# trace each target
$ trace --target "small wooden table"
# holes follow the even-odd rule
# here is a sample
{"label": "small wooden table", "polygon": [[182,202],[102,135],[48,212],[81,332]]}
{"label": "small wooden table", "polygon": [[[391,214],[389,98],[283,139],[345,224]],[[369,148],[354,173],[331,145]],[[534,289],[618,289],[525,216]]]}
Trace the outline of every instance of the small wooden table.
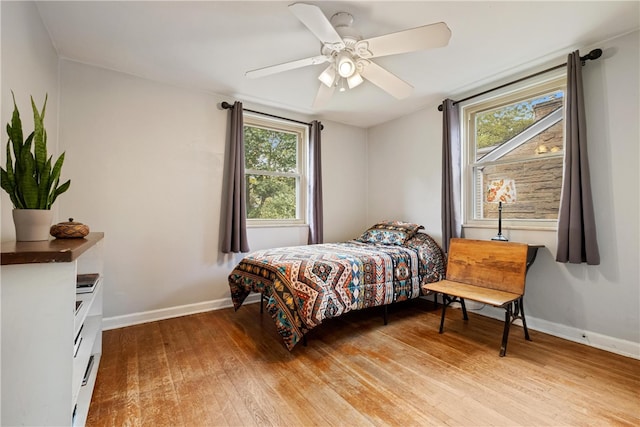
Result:
{"label": "small wooden table", "polygon": [[537,255],[538,249],[546,247],[543,245],[528,245],[527,262],[526,269],[527,267],[527,272],[535,260]]}

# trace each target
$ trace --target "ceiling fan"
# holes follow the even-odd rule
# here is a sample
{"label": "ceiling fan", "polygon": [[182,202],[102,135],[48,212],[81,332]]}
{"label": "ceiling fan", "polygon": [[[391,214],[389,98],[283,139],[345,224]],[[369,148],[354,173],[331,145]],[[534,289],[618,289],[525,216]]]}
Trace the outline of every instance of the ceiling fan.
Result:
{"label": "ceiling fan", "polygon": [[336,88],[342,91],[356,87],[366,79],[398,99],[407,98],[414,88],[409,84],[371,60],[373,58],[447,46],[452,32],[444,22],[427,25],[363,40],[352,26],[354,16],[345,12],[337,12],[329,21],[318,6],[302,3],[289,4],[289,9],[322,43],[320,55],[248,71],[244,74],[251,79],[316,64],[329,63],[328,67],[318,76],[321,83],[313,104],[313,108],[320,108],[328,102]]}

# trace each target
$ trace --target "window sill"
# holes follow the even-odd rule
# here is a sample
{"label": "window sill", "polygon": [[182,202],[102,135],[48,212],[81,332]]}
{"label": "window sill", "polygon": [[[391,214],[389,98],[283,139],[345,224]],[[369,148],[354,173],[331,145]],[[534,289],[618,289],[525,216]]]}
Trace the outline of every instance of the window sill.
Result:
{"label": "window sill", "polygon": [[254,223],[254,224],[247,222],[247,228],[298,228],[309,227],[309,225],[304,223],[271,223],[273,224],[265,223]]}
{"label": "window sill", "polygon": [[[503,221],[502,227],[503,231],[506,230],[530,231],[551,232],[557,232],[557,225],[521,225],[505,224]],[[489,224],[469,223],[463,224],[462,227],[464,229],[493,229],[497,231],[498,225],[497,221],[494,223]]]}

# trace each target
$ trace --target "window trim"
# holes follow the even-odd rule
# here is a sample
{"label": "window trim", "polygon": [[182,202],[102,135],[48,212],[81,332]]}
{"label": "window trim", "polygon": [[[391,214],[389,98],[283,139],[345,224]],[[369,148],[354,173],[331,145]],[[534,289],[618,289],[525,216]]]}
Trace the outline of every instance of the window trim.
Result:
{"label": "window trim", "polygon": [[[474,142],[472,137],[474,126],[471,119],[473,114],[490,106],[498,108],[502,105],[508,105],[520,99],[536,95],[541,92],[550,91],[556,88],[562,88],[565,94],[564,100],[566,105],[566,70],[564,69],[554,70],[550,72],[469,100],[459,104],[460,113],[459,120],[462,149],[461,162],[461,211],[463,228],[495,228],[497,223],[495,218],[478,219],[474,217],[473,169],[476,164],[472,159],[474,151]],[[518,219],[502,218],[502,229],[533,230],[557,230],[557,219]],[[564,156],[564,150],[561,155],[553,155],[554,157]],[[563,133],[564,138],[566,134],[566,129]],[[550,158],[551,155],[543,155]]]}
{"label": "window trim", "polygon": [[290,132],[298,135],[297,159],[298,173],[278,172],[249,169],[245,169],[245,180],[247,174],[252,172],[272,176],[292,177],[297,178],[296,195],[296,218],[292,219],[258,219],[246,218],[247,227],[272,227],[295,226],[304,226],[308,225],[307,218],[307,204],[308,174],[307,169],[308,157],[307,150],[309,138],[309,129],[307,125],[299,124],[275,118],[265,117],[261,115],[244,112],[243,115],[244,126],[248,126],[262,128],[272,130],[279,132]]}

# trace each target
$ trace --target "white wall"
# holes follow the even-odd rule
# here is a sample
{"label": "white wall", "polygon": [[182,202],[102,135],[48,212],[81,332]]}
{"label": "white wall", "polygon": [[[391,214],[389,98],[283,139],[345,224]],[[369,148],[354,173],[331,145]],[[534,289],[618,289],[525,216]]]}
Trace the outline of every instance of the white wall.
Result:
{"label": "white wall", "polygon": [[[222,186],[228,112],[219,107],[220,102],[229,98],[186,90],[62,59],[61,74],[60,144],[67,152],[67,172],[73,183],[68,195],[60,202],[60,214],[88,224],[94,230],[105,231],[105,317],[119,316],[211,301],[221,303],[229,301],[228,274],[239,259],[239,255],[223,255],[219,251]],[[364,157],[366,145],[364,130],[328,122],[323,133],[323,162],[325,206],[325,241],[346,240],[364,226],[366,195],[360,190],[366,184],[366,163],[353,161]],[[306,244],[308,229],[304,227],[249,229],[249,244],[253,250],[266,247]],[[306,119],[271,110],[270,112],[298,119]],[[246,108],[268,110],[245,104]]]}
{"label": "white wall", "polygon": [[324,242],[340,242],[355,238],[369,226],[367,219],[367,148],[366,132],[364,129],[328,121],[322,134],[322,155],[324,220]]}
{"label": "white wall", "polygon": [[[639,128],[639,32],[634,33],[597,45],[605,50],[602,59],[588,63],[583,69],[592,186],[602,265],[596,266],[561,264],[555,262],[556,232],[538,232],[522,230],[507,230],[510,240],[545,245],[528,275],[525,307],[530,326],[578,341],[640,357],[640,221]],[[422,222],[434,237],[440,238],[440,168],[442,116],[434,104],[412,115],[369,129],[369,218],[402,217]],[[495,230],[465,228],[465,237],[487,239],[495,234]],[[392,179],[386,180],[377,172],[387,164],[394,171]],[[489,309],[482,309],[488,315],[503,315]],[[412,173],[402,168],[406,161]],[[461,98],[473,92],[453,98]]]}
{"label": "white wall", "polygon": [[[40,110],[47,93],[48,99],[44,123],[47,131],[49,154],[57,158],[59,92],[58,87],[58,59],[34,2],[0,2],[1,12],[1,86],[0,119],[2,136],[1,140],[0,159],[2,166],[6,166],[6,145],[8,138],[6,132],[6,124],[10,122],[13,110],[13,100],[11,94],[13,90],[21,117],[25,139],[33,130],[33,116],[30,101],[32,95],[37,106]],[[3,190],[0,197],[1,205],[1,228],[0,237],[2,241],[15,240],[15,231],[12,218],[12,204],[7,194]],[[56,213],[56,208],[54,204],[54,218]],[[65,170],[63,167],[63,179]]]}
{"label": "white wall", "polygon": [[368,129],[369,150],[368,169],[369,178],[368,189],[368,222],[372,224],[378,221],[387,219],[391,220],[395,219],[422,224],[427,232],[440,242],[441,234],[440,194],[441,164],[441,118],[434,114],[430,114],[423,110],[396,120]]}

